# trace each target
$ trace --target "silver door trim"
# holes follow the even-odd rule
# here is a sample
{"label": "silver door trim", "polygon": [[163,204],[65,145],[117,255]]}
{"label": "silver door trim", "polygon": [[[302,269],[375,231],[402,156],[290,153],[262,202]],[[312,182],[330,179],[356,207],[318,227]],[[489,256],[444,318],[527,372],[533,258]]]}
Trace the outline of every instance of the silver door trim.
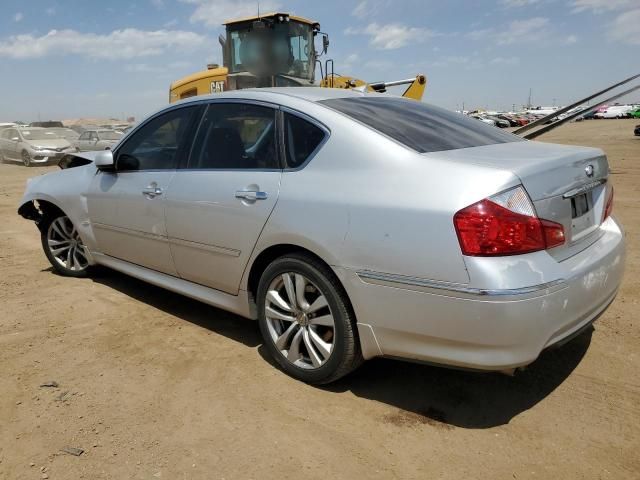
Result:
{"label": "silver door trim", "polygon": [[168,238],[167,236],[131,229],[104,224],[96,222],[92,222],[91,224],[94,228],[121,233],[127,234],[141,238],[150,239],[158,241],[167,242]]}
{"label": "silver door trim", "polygon": [[173,237],[168,237],[169,244],[171,244],[204,250],[213,253],[231,256],[234,257],[239,257],[241,254],[241,250],[232,249],[218,246],[185,240]]}
{"label": "silver door trim", "polygon": [[366,283],[402,288],[407,288],[425,292],[462,298],[503,299],[510,297],[533,297],[545,294],[549,294],[567,288],[566,279],[560,279],[540,284],[514,289],[487,289],[475,288],[462,285],[408,276],[376,272],[364,270],[355,272],[360,279]]}

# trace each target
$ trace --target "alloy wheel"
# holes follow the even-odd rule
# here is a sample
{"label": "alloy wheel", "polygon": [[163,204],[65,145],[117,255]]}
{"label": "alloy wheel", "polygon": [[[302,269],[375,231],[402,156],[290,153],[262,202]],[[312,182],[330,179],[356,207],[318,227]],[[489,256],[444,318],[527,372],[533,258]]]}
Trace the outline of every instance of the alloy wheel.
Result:
{"label": "alloy wheel", "polygon": [[304,369],[317,369],[326,363],[334,349],[335,323],[334,318],[325,296],[315,284],[302,274],[291,272],[278,275],[271,283],[268,289],[265,301],[265,312],[266,322],[269,334],[277,349],[291,364]]}
{"label": "alloy wheel", "polygon": [[52,221],[48,228],[46,241],[51,255],[60,266],[68,270],[75,272],[80,272],[85,270],[89,264],[87,257],[86,249],[75,227],[68,217],[64,216]]}

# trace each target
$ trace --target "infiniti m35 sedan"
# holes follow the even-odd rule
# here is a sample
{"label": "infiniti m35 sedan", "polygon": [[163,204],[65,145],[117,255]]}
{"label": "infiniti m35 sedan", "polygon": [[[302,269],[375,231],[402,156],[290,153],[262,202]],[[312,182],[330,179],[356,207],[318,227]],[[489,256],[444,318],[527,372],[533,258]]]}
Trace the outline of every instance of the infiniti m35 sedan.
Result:
{"label": "infiniti m35 sedan", "polygon": [[190,99],[164,108],[136,126],[111,150],[81,154],[63,170],[30,179],[18,212],[38,225],[45,254],[57,272],[74,277],[89,275],[93,265],[103,265],[187,296],[258,321],[268,351],[283,370],[297,379],[316,384],[334,381],[372,357],[385,356],[487,371],[509,371],[533,362],[543,349],[563,342],[590,326],[614,299],[622,279],[625,255],[623,231],[612,215],[613,194],[606,155],[598,149],[530,142],[462,115],[422,103],[381,94],[314,88],[244,90]]}

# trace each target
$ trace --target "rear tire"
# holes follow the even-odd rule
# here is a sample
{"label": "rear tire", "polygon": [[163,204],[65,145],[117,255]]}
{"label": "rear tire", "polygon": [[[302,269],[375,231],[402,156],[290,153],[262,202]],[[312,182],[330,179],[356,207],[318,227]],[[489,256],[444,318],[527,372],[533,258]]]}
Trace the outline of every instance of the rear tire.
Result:
{"label": "rear tire", "polygon": [[41,233],[41,240],[43,249],[47,258],[56,272],[62,275],[72,277],[86,277],[89,267],[88,254],[86,248],[83,243],[75,226],[67,216],[60,214],[45,217],[39,225]]}
{"label": "rear tire", "polygon": [[265,346],[276,363],[289,375],[310,384],[327,384],[347,375],[363,362],[356,326],[356,320],[346,293],[333,272],[324,264],[311,256],[303,254],[292,254],[278,258],[266,268],[261,277],[257,293],[258,319]]}

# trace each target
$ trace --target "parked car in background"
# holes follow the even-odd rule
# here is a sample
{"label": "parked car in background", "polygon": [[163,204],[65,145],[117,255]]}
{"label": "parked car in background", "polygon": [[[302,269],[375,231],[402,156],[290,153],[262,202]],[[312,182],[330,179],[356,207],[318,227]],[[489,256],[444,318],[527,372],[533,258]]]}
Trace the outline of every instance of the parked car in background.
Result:
{"label": "parked car in background", "polygon": [[486,115],[485,118],[487,118],[493,121],[496,126],[500,128],[507,128],[511,126],[510,122],[507,120],[494,115]]}
{"label": "parked car in background", "polygon": [[41,164],[54,163],[58,161],[66,154],[75,151],[70,142],[63,138],[61,138],[53,132],[43,128],[37,127],[11,127],[0,130],[0,161],[17,161],[21,162],[26,166],[30,166],[34,164]]}
{"label": "parked car in background", "polygon": [[8,128],[10,127],[14,127],[18,125],[16,123],[8,122],[0,122],[0,129]]}
{"label": "parked car in background", "polygon": [[54,128],[48,128],[47,130],[53,132],[58,136],[67,140],[73,145],[75,145],[75,143],[78,139],[80,135],[79,133],[69,128],[52,127]]}
{"label": "parked car in background", "polygon": [[79,137],[75,144],[77,151],[92,151],[109,149],[119,142],[123,135],[122,133],[107,129],[86,129]]}
{"label": "parked car in background", "polygon": [[608,119],[618,118],[619,119],[628,117],[632,107],[627,105],[616,105],[607,107],[604,111],[600,111],[596,112],[594,116],[595,118]]}
{"label": "parked car in background", "polygon": [[59,121],[36,121],[38,122],[33,122],[28,126],[33,127],[51,128],[53,127],[60,128],[64,128],[63,122]]}
{"label": "parked car in background", "polygon": [[30,179],[18,213],[37,222],[44,253],[58,274],[76,277],[88,275],[90,265],[99,264],[258,321],[266,352],[291,376],[313,384],[327,383],[342,377],[371,357],[384,356],[490,371],[512,369],[532,363],[545,348],[559,345],[588,328],[616,297],[625,266],[625,238],[612,212],[613,196],[606,155],[599,149],[528,141],[460,114],[412,100],[351,90],[298,87],[231,91],[172,104],[147,118],[110,151],[83,153],[77,166]]}

